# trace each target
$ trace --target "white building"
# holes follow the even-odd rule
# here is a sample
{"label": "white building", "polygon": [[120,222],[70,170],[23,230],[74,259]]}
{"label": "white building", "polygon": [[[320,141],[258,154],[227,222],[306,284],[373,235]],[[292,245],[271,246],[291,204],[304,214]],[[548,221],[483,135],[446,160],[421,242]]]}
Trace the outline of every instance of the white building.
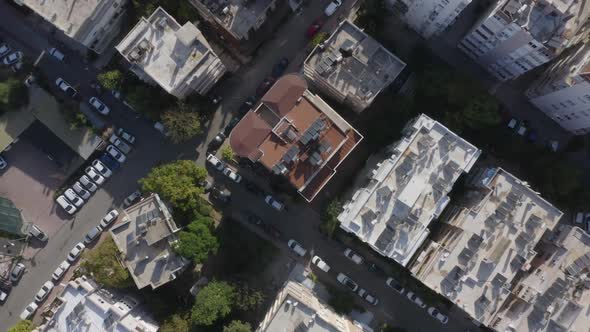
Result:
{"label": "white building", "polygon": [[392,5],[396,12],[401,12],[401,18],[413,29],[425,38],[429,38],[445,30],[449,25],[453,24],[457,17],[472,0],[388,0]]}
{"label": "white building", "polygon": [[463,172],[468,172],[480,155],[481,151],[471,144],[455,134],[438,122],[431,119],[424,114],[406,126],[403,138],[393,146],[391,156],[377,164],[377,168],[371,172],[368,184],[355,192],[350,201],[345,204],[343,212],[338,216],[341,228],[353,234],[384,256],[392,258],[403,266],[407,265],[410,260],[429,234],[428,226],[432,220],[438,217],[450,200],[447,195],[458,178]]}
{"label": "white building", "polygon": [[26,6],[52,24],[65,35],[74,40],[83,46],[97,53],[101,54],[111,42],[120,30],[120,22],[128,0],[86,0],[82,1],[70,0],[15,0],[16,3]]}
{"label": "white building", "polygon": [[142,18],[137,24],[116,47],[119,52],[131,65],[131,70],[141,79],[149,83],[156,83],[169,93],[181,99],[194,92],[202,95],[206,94],[225,73],[226,69],[222,62],[214,52],[200,31],[190,22],[181,25],[162,8],[158,7],[149,18]]}
{"label": "white building", "polygon": [[579,135],[590,132],[590,46],[581,44],[570,51],[564,52],[560,58],[546,70],[543,74],[525,93],[533,104],[565,129],[574,134]]}
{"label": "white building", "polygon": [[490,12],[481,19],[459,44],[459,48],[478,63],[499,80],[504,81],[514,78],[553,59],[568,47],[577,43],[587,35],[588,30],[585,24],[590,14],[590,5],[587,1],[569,0],[501,0]]}
{"label": "white building", "polygon": [[157,332],[159,327],[146,313],[142,311],[137,300],[128,296],[119,296],[101,288],[92,280],[83,276],[67,283],[61,294],[46,308],[46,314],[42,315],[44,321],[34,332],[103,332],[108,331],[119,332],[130,331]]}
{"label": "white building", "polygon": [[415,277],[431,289],[445,297],[480,323],[487,326],[491,326],[495,316],[511,296],[511,284],[520,273],[533,270],[530,266],[538,255],[534,249],[545,232],[554,228],[563,213],[542,198],[522,181],[500,168],[475,169],[466,182],[468,189],[458,204],[450,206],[440,218],[441,222],[440,228],[412,263],[410,270]]}

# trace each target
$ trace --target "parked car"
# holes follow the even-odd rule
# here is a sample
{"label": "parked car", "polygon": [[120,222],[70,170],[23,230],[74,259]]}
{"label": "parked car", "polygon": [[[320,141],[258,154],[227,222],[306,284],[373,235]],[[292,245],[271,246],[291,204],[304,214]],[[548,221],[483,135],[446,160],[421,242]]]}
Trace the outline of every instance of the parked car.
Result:
{"label": "parked car", "polygon": [[67,213],[71,215],[75,213],[77,210],[75,206],[68,201],[64,195],[60,195],[56,200],[56,201]]}
{"label": "parked car", "polygon": [[6,65],[10,65],[14,64],[18,62],[22,59],[23,55],[23,53],[19,51],[17,51],[10,54],[3,59],[3,63]]}
{"label": "parked car", "polygon": [[350,248],[347,248],[344,252],[345,257],[349,258],[351,260],[356,264],[360,264],[363,263],[364,259]]}
{"label": "parked car", "polygon": [[325,272],[327,272],[330,270],[330,266],[318,256],[317,255],[313,257],[311,261],[315,265],[321,270]]}
{"label": "parked car", "polygon": [[306,37],[310,39],[312,39],[321,29],[324,23],[323,20],[318,18],[319,19],[314,20],[307,29],[306,32]]}
{"label": "parked car", "polygon": [[110,138],[109,141],[118,149],[125,154],[129,154],[132,148],[121,139],[117,136],[113,134]]}
{"label": "parked car", "polygon": [[263,219],[254,213],[250,212],[247,212],[247,220],[248,222],[257,226],[263,226],[264,224],[264,223]]}
{"label": "parked car", "polygon": [[[267,77],[260,83],[256,90],[256,94],[258,97],[262,97],[272,86],[275,82],[275,78],[271,77]],[[336,0],[338,1],[340,0]]]}
{"label": "parked car", "polygon": [[33,224],[30,224],[28,231],[28,234],[33,237],[34,237],[40,241],[44,242],[48,240],[48,237],[44,231],[40,229],[37,225]]}
{"label": "parked car", "polygon": [[113,145],[109,145],[106,150],[112,157],[120,163],[124,163],[126,159],[126,156],[114,146]]}
{"label": "parked car", "polygon": [[8,44],[4,43],[0,43],[0,58],[4,57],[5,56],[11,51],[11,48]]}
{"label": "parked car", "polygon": [[64,193],[67,199],[77,207],[79,207],[83,205],[85,203],[83,199],[78,196],[74,191],[73,189],[69,188]]}
{"label": "parked car", "polygon": [[263,230],[270,235],[278,239],[280,239],[282,236],[281,232],[275,226],[268,224],[264,224],[263,226]]}
{"label": "parked car", "polygon": [[510,118],[512,119],[508,122],[507,127],[510,129],[515,129],[516,125],[517,127],[518,121],[516,118]]}
{"label": "parked car", "polygon": [[35,296],[35,302],[40,303],[45,300],[51,291],[54,287],[54,285],[52,281],[46,281],[42,286]]}
{"label": "parked car", "polygon": [[[91,181],[89,177],[85,175],[82,175],[80,179],[80,183],[88,190],[91,192],[95,192],[98,188],[96,184],[95,183]],[[88,167],[86,170],[86,173],[88,173]],[[92,173],[95,174],[95,173],[96,172]]]}
{"label": "parked car", "polygon": [[437,309],[433,307],[430,307],[427,311],[430,315],[439,321],[443,324],[447,324],[448,322],[448,316],[447,316],[443,314]]}
{"label": "parked car", "polygon": [[222,186],[216,186],[211,189],[210,193],[210,197],[220,202],[225,204],[230,202],[231,198],[231,192]]}
{"label": "parked car", "polygon": [[549,148],[552,152],[557,152],[559,148],[559,142],[556,140],[549,140],[547,143],[547,144]]}
{"label": "parked car", "polygon": [[88,245],[98,238],[100,235],[102,231],[102,227],[99,225],[100,226],[96,226],[89,231],[85,236],[84,241],[85,244]]}
{"label": "parked car", "polygon": [[414,293],[415,292],[410,291],[406,295],[408,299],[419,307],[421,308],[425,308],[426,306],[426,305],[423,300]]}
{"label": "parked car", "polygon": [[390,287],[396,291],[401,294],[403,294],[405,290],[399,282],[394,279],[394,278],[391,277],[386,280],[386,285]]}
{"label": "parked car", "polygon": [[285,57],[284,57],[279,60],[279,62],[274,65],[271,73],[272,77],[278,79],[286,70],[289,64],[289,60]]}
{"label": "parked car", "polygon": [[79,181],[76,181],[73,185],[72,187],[77,194],[77,195],[81,197],[82,199],[87,200],[90,198],[91,194],[90,192],[83,187]]}
{"label": "parked car", "polygon": [[367,292],[364,288],[360,288],[357,293],[358,295],[370,304],[374,305],[375,307],[379,302],[379,300],[374,296]]}
{"label": "parked car", "polygon": [[306,250],[296,241],[292,239],[291,238],[288,242],[288,246],[291,250],[297,254],[302,257],[305,256],[306,252]]}
{"label": "parked car", "polygon": [[537,140],[537,131],[534,129],[530,129],[527,135],[527,140],[532,143],[535,143]]}
{"label": "parked car", "polygon": [[65,60],[65,56],[62,52],[55,48],[51,48],[48,50],[48,54],[49,54],[58,60],[63,62]]}
{"label": "parked car", "polygon": [[134,203],[138,200],[139,200],[141,196],[141,192],[138,190],[137,190],[132,193],[124,200],[123,205],[125,208],[128,207]]}
{"label": "parked car", "polygon": [[5,168],[7,167],[7,163],[5,159],[1,156],[0,157],[0,170]]}
{"label": "parked car", "polygon": [[386,273],[381,267],[374,263],[371,263],[367,262],[369,272],[370,271],[378,274],[385,275]]}
{"label": "parked car", "polygon": [[17,263],[12,269],[10,273],[10,280],[14,283],[18,282],[24,273],[26,269],[24,264],[20,263]]}
{"label": "parked car", "polygon": [[88,166],[85,170],[86,173],[91,180],[98,185],[102,185],[104,183],[105,179],[102,175],[100,175],[98,171],[93,167],[92,166]]}
{"label": "parked car", "polygon": [[235,171],[232,169],[228,167],[225,167],[224,171],[223,169],[223,174],[227,176],[229,178],[234,182],[236,183],[240,183],[242,179],[241,175],[240,175]]}
{"label": "parked car", "polygon": [[36,80],[36,78],[33,74],[29,74],[25,79],[24,82],[25,86],[30,87],[31,87],[35,84]]}
{"label": "parked car", "polygon": [[284,208],[285,207],[283,203],[275,199],[270,195],[267,195],[265,198],[265,202],[270,206],[276,210],[278,211],[282,211]]}
{"label": "parked car", "polygon": [[351,290],[351,291],[356,292],[358,288],[358,284],[357,284],[351,279],[349,277],[342,273],[339,273],[337,277],[337,279],[340,283],[344,285]]}
{"label": "parked car", "polygon": [[527,127],[525,122],[523,120],[519,126],[517,130],[517,134],[524,137],[527,132]]}
{"label": "parked car", "polygon": [[338,8],[342,5],[342,1],[340,0],[332,0],[329,5],[325,8],[324,13],[325,15],[329,17],[335,13]]}
{"label": "parked car", "polygon": [[247,190],[256,195],[263,196],[265,196],[265,191],[253,182],[245,180],[243,180],[244,185]]}
{"label": "parked car", "polygon": [[577,224],[583,224],[584,222],[584,212],[577,212],[574,218],[574,223]]}
{"label": "parked car", "polygon": [[116,133],[118,136],[122,138],[126,141],[131,144],[134,144],[136,139],[133,135],[126,131],[122,128],[118,128],[117,132]]}
{"label": "parked car", "polygon": [[226,136],[223,132],[219,132],[208,145],[208,150],[211,151],[216,151],[224,142],[226,138]]}
{"label": "parked car", "polygon": [[86,247],[85,246],[82,242],[79,242],[72,248],[67,257],[67,261],[70,263],[72,263],[77,260],[83,251]]}
{"label": "parked car", "polygon": [[99,225],[103,228],[101,229],[106,229],[112,222],[116,220],[119,214],[119,213],[116,209],[112,209],[114,210],[109,211],[102,219]]}
{"label": "parked car", "polygon": [[238,115],[242,117],[249,111],[251,110],[256,103],[257,99],[256,96],[249,96],[244,102],[238,109]]}
{"label": "parked car", "polygon": [[9,295],[5,292],[1,290],[0,291],[0,304],[3,304],[6,300],[8,296]]}
{"label": "parked car", "polygon": [[122,165],[106,152],[99,156],[99,160],[109,168],[110,170],[114,171],[119,170],[121,166]]}
{"label": "parked car", "polygon": [[101,114],[103,115],[107,115],[110,113],[110,109],[101,101],[96,97],[91,97],[89,100],[89,104],[97,111]]}
{"label": "parked car", "polygon": [[239,117],[233,117],[230,121],[224,128],[223,133],[227,136],[229,136],[234,127],[239,123],[240,119]]}
{"label": "parked car", "polygon": [[57,78],[56,83],[56,84],[60,90],[64,92],[67,95],[72,98],[76,97],[77,93],[77,91],[63,79],[61,78]]}
{"label": "parked car", "polygon": [[154,129],[161,133],[165,136],[169,136],[169,132],[168,131],[161,122],[156,122],[154,125]]}
{"label": "parked car", "polygon": [[52,280],[55,282],[59,281],[71,266],[69,262],[65,260],[56,268],[52,275]]}
{"label": "parked car", "polygon": [[31,302],[31,303],[27,305],[21,314],[20,317],[21,320],[26,320],[30,318],[34,313],[37,310],[38,306],[35,302]]}
{"label": "parked car", "polygon": [[211,164],[215,169],[219,171],[223,171],[225,168],[225,164],[215,156],[212,154],[208,154],[207,159],[206,157],[207,162]]}

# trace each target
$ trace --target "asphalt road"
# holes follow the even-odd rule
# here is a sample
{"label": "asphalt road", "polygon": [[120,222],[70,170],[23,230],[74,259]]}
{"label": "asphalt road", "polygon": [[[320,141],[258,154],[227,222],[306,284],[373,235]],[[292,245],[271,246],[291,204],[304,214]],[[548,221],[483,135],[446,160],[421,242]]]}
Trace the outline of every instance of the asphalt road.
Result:
{"label": "asphalt road", "polygon": [[[17,287],[13,289],[7,301],[0,311],[0,330],[4,331],[16,322],[22,310],[75,244],[99,221],[110,208],[119,206],[124,198],[137,187],[137,180],[145,175],[155,164],[176,159],[193,159],[204,165],[206,145],[231,119],[232,111],[238,108],[247,96],[253,94],[257,84],[269,75],[272,64],[285,56],[291,59],[290,71],[297,71],[305,56],[305,29],[323,10],[328,0],[310,3],[301,15],[293,15],[262,48],[253,62],[223,82],[216,90],[224,99],[209,123],[203,135],[181,145],[174,145],[166,141],[163,136],[152,128],[153,124],[129,111],[122,103],[107,94],[99,96],[113,110],[107,118],[92,113],[93,121],[103,121],[121,125],[137,136],[137,144],[127,161],[77,214],[75,218],[68,221],[31,260],[25,262],[28,270]],[[325,259],[332,268],[331,274],[317,273],[320,279],[333,284],[336,271],[342,271],[371,293],[380,298],[381,304],[371,310],[392,320],[395,325],[405,327],[409,331],[462,331],[473,326],[462,312],[452,313],[449,325],[443,326],[427,315],[425,311],[416,307],[386,287],[384,276],[377,276],[363,267],[354,264],[342,255],[344,247],[333,241],[325,239],[317,230],[320,216],[306,204],[296,203],[288,205],[289,211],[279,213],[267,207],[262,198],[255,196],[239,185],[230,185],[234,198],[229,209],[230,214],[241,213],[245,210],[253,210],[267,221],[274,223],[284,235],[283,246],[289,238],[294,238],[311,251]],[[22,14],[4,2],[0,2],[0,32],[14,48],[20,49],[28,56],[34,58],[43,50],[53,46],[51,37],[24,20]],[[97,93],[88,84],[96,78],[97,71],[70,52],[63,50],[70,60],[65,64],[50,59],[42,60],[41,69],[51,81],[61,76],[76,88],[84,101]],[[326,24],[328,28],[335,25],[336,15]],[[347,1],[340,10],[344,10],[351,5],[352,1]],[[219,180],[219,174],[212,175]]]}

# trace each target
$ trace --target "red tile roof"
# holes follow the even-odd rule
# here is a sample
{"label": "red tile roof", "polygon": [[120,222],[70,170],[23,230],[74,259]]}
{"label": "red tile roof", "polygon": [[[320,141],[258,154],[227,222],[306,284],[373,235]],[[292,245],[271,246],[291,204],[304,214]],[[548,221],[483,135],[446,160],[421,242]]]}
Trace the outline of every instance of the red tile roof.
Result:
{"label": "red tile roof", "polygon": [[250,110],[241,120],[232,131],[230,135],[230,145],[234,152],[236,154],[241,157],[249,158],[255,160],[259,150],[258,147],[261,145],[271,132],[272,128],[261,118],[254,112]]}
{"label": "red tile roof", "polygon": [[265,104],[276,113],[279,117],[283,117],[289,113],[307,89],[307,83],[303,78],[295,74],[289,74],[280,78],[262,98],[261,102]]}

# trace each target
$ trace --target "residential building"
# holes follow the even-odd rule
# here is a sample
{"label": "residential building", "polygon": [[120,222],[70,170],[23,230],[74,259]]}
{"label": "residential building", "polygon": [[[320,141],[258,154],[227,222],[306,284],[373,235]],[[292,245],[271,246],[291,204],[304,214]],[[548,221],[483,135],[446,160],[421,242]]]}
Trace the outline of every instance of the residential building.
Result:
{"label": "residential building", "polygon": [[542,76],[533,83],[525,93],[534,105],[565,129],[573,134],[580,135],[590,132],[590,45],[580,44],[564,53],[548,69],[543,72]]}
{"label": "residential building", "polygon": [[310,92],[304,78],[295,74],[289,74],[279,79],[262,98],[257,108],[249,111],[233,130],[230,136],[230,144],[236,155],[260,164],[277,176],[285,177],[309,203],[336,173],[338,167],[362,140],[363,136],[341,117],[326,103],[318,96]]}
{"label": "residential building", "polygon": [[16,3],[27,7],[53,25],[59,31],[79,44],[82,49],[89,49],[98,54],[102,53],[117,35],[120,30],[121,20],[128,0],[88,0],[84,1],[68,0],[54,0],[50,1],[42,0],[15,0]]}
{"label": "residential building", "polygon": [[401,19],[409,25],[414,30],[425,38],[430,38],[444,31],[449,25],[453,24],[457,17],[472,0],[388,0],[395,10],[400,13]]}
{"label": "residential building", "polygon": [[314,48],[304,63],[304,73],[307,79],[323,93],[350,107],[356,112],[360,112],[369,106],[380,92],[395,80],[405,66],[404,62],[399,59],[371,37],[365,33],[359,27],[346,20],[339,24],[337,28],[327,40]]}
{"label": "residential building", "polygon": [[491,327],[495,315],[503,307],[511,293],[511,285],[520,272],[532,271],[531,265],[537,254],[534,249],[545,232],[554,228],[563,213],[529,187],[527,183],[500,168],[482,168],[474,171],[466,183],[467,190],[458,203],[448,207],[440,218],[439,229],[412,264],[410,270],[417,279],[455,304],[481,324]]}
{"label": "residential building", "polygon": [[181,99],[194,92],[204,96],[226,72],[226,68],[198,29],[191,22],[187,22],[182,26],[162,8],[158,7],[149,18],[142,18],[116,47],[119,52],[131,65],[130,70],[145,82],[157,84],[170,94]]}
{"label": "residential building", "polygon": [[188,263],[188,261],[174,253],[171,246],[178,240],[175,234],[179,231],[168,209],[157,194],[153,194],[126,209],[118,218],[123,220],[110,229],[110,233],[122,256],[122,262],[128,269],[138,289],[141,289],[149,285],[153,290],[175,279]]}
{"label": "residential building", "polygon": [[342,212],[338,217],[342,229],[357,236],[361,240],[382,255],[393,259],[405,267],[429,235],[428,225],[438,217],[450,200],[447,195],[462,172],[468,172],[480,155],[481,151],[439,123],[425,115],[421,115],[407,125],[403,132],[404,136],[387,151],[391,155],[381,162],[371,171],[367,184],[355,192],[350,201],[345,204]]}
{"label": "residential building", "polygon": [[561,224],[554,233],[546,233],[538,248],[539,255],[533,260],[531,266],[515,284],[509,298],[492,323],[492,327],[498,331],[540,332],[563,331],[586,331],[590,325],[590,317],[588,313],[590,309],[590,280],[588,276],[590,265],[590,236],[584,231],[579,228]]}
{"label": "residential building", "polygon": [[588,35],[588,27],[587,22],[590,15],[590,2],[575,0],[501,0],[482,18],[458,45],[460,49],[477,62],[500,81],[504,81],[515,78],[553,59],[568,47],[576,44]]}
{"label": "residential building", "polygon": [[47,307],[45,312],[42,316],[43,320],[42,324],[36,328],[33,332],[61,332],[65,331],[76,332],[131,331],[156,332],[160,327],[141,309],[139,301],[132,297],[120,295],[99,287],[94,281],[85,276],[81,276],[67,284],[59,296]]}

